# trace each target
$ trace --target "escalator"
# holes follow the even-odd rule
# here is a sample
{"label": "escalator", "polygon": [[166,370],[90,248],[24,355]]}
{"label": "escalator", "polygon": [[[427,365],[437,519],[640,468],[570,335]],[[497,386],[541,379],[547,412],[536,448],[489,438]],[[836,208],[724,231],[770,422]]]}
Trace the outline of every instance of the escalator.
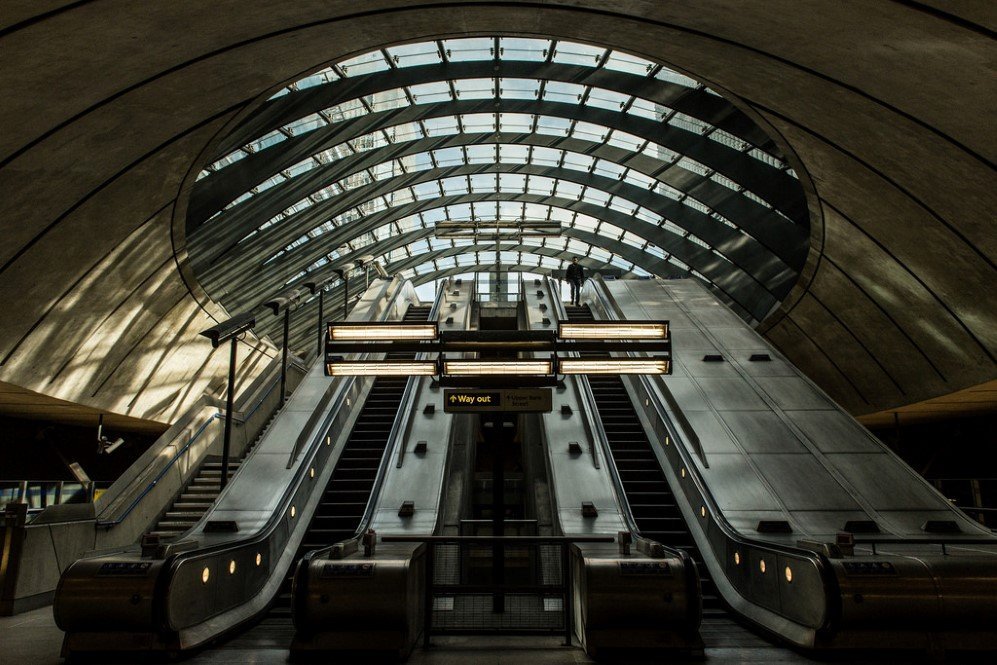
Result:
{"label": "escalator", "polygon": [[[297,552],[296,561],[308,552],[326,547],[353,537],[364,514],[377,474],[409,377],[377,376],[337,463],[332,475]],[[270,616],[290,616],[291,583],[296,567],[291,566],[283,589]],[[408,323],[425,322],[430,315],[431,306],[409,306],[402,321]],[[389,359],[414,359],[414,353],[386,354]]]}
{"label": "escalator", "polygon": [[[590,375],[588,380],[617,470],[632,514],[641,535],[668,547],[685,551],[695,561],[701,581],[704,618],[722,616],[726,614],[701,555],[687,526],[628,394],[620,378],[612,375]],[[594,318],[588,306],[565,306],[568,319],[574,322],[592,322]],[[579,353],[582,357],[593,354]]]}

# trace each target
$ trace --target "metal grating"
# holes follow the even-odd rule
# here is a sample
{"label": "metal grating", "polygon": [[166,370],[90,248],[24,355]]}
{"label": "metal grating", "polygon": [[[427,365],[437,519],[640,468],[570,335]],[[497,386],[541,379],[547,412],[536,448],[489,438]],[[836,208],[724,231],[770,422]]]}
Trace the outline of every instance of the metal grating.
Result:
{"label": "metal grating", "polygon": [[566,545],[556,544],[504,545],[504,585],[511,590],[504,594],[504,612],[494,612],[492,589],[496,587],[493,577],[493,554],[491,545],[444,543],[435,545],[433,555],[433,571],[432,632],[437,633],[557,632],[564,630],[564,595],[565,583],[562,568],[562,549]]}

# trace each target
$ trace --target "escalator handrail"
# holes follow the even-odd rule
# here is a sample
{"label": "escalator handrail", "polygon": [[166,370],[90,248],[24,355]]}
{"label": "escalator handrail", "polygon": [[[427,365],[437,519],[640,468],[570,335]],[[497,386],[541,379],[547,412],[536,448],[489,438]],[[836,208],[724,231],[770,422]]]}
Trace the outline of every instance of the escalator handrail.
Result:
{"label": "escalator handrail", "polygon": [[[363,533],[371,522],[378,497],[396,448],[399,452],[397,466],[401,467],[406,442],[403,434],[407,432],[413,413],[417,387],[424,377],[413,377],[408,379],[399,403],[398,415],[394,420],[388,435],[386,447],[379,464],[364,512],[356,530],[357,534]],[[446,288],[439,288],[429,314],[427,320],[437,320],[442,301],[445,296]],[[417,360],[424,356],[424,352],[414,355]]]}
{"label": "escalator handrail", "polygon": [[[388,469],[395,448],[401,446],[404,450],[404,440],[400,434],[407,431],[413,410],[411,404],[415,398],[415,385],[423,377],[409,377],[402,396],[399,401],[399,410],[400,416],[396,417],[389,432],[385,449],[382,455],[364,511],[354,535],[342,542],[358,540],[367,529],[373,519],[374,512]],[[308,551],[301,558],[297,569],[307,568],[307,562],[325,555],[340,543],[331,543],[324,547]],[[442,301],[448,289],[441,287],[438,291],[427,320],[433,320],[438,318]],[[397,466],[401,465],[400,458]]]}
{"label": "escalator handrail", "polygon": [[[832,572],[830,562],[824,554],[797,547],[748,538],[733,528],[724,515],[690,456],[685,441],[672,422],[647,376],[637,375],[651,400],[651,404],[675,444],[675,449],[682,459],[688,476],[694,484],[714,522],[727,538],[738,544],[769,552],[776,555],[780,554],[811,561],[819,572],[825,592],[827,612],[823,625],[818,630],[825,628],[840,617],[839,596],[836,592],[837,581]],[[596,275],[591,280],[602,305],[617,321],[625,318],[609,294],[602,276]],[[770,608],[764,609],[783,616],[781,612]],[[744,599],[755,604],[750,598]]]}
{"label": "escalator handrail", "polygon": [[[596,443],[593,447],[593,456],[597,454],[596,449],[601,448],[613,488],[617,496],[617,503],[621,507],[625,524],[628,530],[637,537],[644,540],[650,540],[641,535],[627,499],[620,474],[615,462],[601,418],[596,418],[594,414],[598,413],[598,408],[586,376],[576,376],[575,384],[580,390],[586,419]],[[546,279],[546,285],[555,307],[555,312],[559,321],[569,321],[566,309],[560,297],[554,297],[557,292],[554,288],[553,280],[549,275]],[[685,552],[662,545],[667,550],[681,556]]]}
{"label": "escalator handrail", "polygon": [[[285,486],[281,496],[266,523],[252,535],[169,555],[161,569],[159,582],[163,583],[162,589],[166,587],[165,580],[173,576],[183,562],[213,556],[263,542],[283,520],[289,504],[295,492],[308,475],[310,463],[320,449],[324,433],[338,409],[345,401],[346,394],[355,382],[357,377],[351,377],[340,383],[335,401],[335,407],[329,410],[327,418],[323,419],[321,427],[313,427],[313,432],[317,432],[306,450],[310,452],[308,463],[301,463],[293,476]],[[156,593],[156,600],[158,604],[156,614],[164,625],[162,629],[171,630],[166,623],[169,593]],[[391,311],[395,302],[404,294],[404,289],[396,288],[381,316]],[[398,278],[395,277],[388,286],[389,291]]]}

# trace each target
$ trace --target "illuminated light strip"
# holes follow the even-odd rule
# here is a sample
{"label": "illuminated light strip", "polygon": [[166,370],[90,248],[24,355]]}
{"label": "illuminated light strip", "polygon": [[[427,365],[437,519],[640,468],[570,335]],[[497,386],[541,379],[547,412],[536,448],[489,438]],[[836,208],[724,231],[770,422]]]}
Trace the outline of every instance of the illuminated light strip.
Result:
{"label": "illuminated light strip", "polygon": [[335,325],[329,326],[329,340],[334,341],[384,341],[407,340],[434,340],[438,338],[439,334],[437,325],[433,324],[391,325],[359,325],[355,326],[343,325]]}
{"label": "illuminated light strip", "polygon": [[559,323],[558,337],[565,340],[606,340],[610,339],[641,340],[662,340],[668,337],[668,323]]}
{"label": "illuminated light strip", "polygon": [[444,374],[452,376],[520,375],[530,375],[549,376],[553,374],[553,362],[548,360],[544,361],[530,360],[532,361],[444,361]]}
{"label": "illuminated light strip", "polygon": [[670,373],[670,360],[657,358],[637,359],[623,359],[609,358],[607,359],[562,359],[559,363],[559,372],[564,375],[583,374],[648,374],[661,375]]}
{"label": "illuminated light strip", "polygon": [[437,365],[435,361],[423,362],[366,362],[360,361],[356,362],[344,361],[342,362],[326,363],[326,376],[342,376],[427,376],[436,375]]}

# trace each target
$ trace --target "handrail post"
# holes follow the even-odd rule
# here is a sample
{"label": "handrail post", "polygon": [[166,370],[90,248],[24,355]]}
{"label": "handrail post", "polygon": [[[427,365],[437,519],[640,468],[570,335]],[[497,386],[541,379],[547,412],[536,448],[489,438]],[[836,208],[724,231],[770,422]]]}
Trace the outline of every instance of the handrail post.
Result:
{"label": "handrail post", "polygon": [[280,394],[280,402],[282,406],[286,400],[287,362],[289,342],[289,328],[291,307],[287,307],[284,311],[283,328],[282,361],[281,359]]}
{"label": "handrail post", "polygon": [[324,289],[320,289],[318,296],[318,342],[317,357],[322,358],[324,349],[323,348],[324,335],[323,332],[324,304]]}
{"label": "handrail post", "polygon": [[[229,465],[232,425],[234,405],[235,377],[235,371],[237,352],[238,336],[233,336],[231,340],[225,417],[220,485],[220,489],[224,490],[227,484]],[[282,371],[286,371],[286,360],[282,369]]]}

